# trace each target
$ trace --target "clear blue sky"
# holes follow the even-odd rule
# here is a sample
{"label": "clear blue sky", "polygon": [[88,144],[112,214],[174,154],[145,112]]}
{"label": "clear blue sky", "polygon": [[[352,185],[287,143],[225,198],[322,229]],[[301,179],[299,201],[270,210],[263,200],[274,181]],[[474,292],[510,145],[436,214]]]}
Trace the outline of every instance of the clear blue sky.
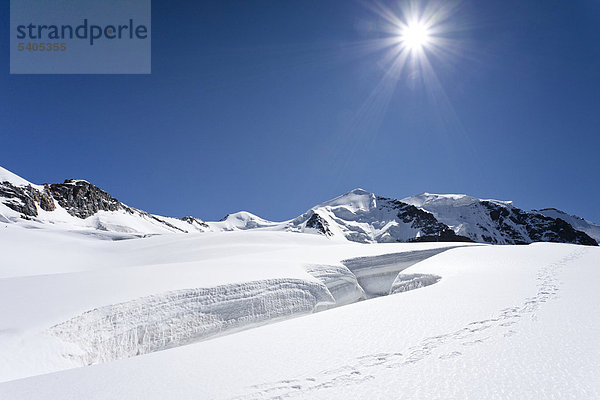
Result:
{"label": "clear blue sky", "polygon": [[383,18],[359,2],[337,0],[235,1],[179,1],[153,0],[152,75],[87,76],[9,75],[8,0],[0,4],[0,61],[0,165],[36,183],[58,182],[68,178],[82,178],[93,182],[127,204],[159,214],[175,216],[193,215],[210,221],[239,210],[248,210],[268,219],[281,220],[294,217],[314,205],[359,186],[387,197],[400,198],[421,192],[458,193],[509,200],[526,209],[554,206],[599,222],[600,138],[600,3],[596,0],[513,0],[464,0],[447,21],[448,35],[455,43],[451,54],[430,58],[438,83],[408,68],[388,87],[376,89],[386,71],[385,52],[372,51],[366,43],[383,36]]}

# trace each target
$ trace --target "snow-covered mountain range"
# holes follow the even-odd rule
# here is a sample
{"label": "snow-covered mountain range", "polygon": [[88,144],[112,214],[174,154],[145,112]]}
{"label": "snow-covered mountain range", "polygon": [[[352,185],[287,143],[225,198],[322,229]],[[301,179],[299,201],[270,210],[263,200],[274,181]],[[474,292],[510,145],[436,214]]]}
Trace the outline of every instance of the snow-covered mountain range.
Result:
{"label": "snow-covered mountain range", "polygon": [[[502,245],[546,241],[595,245],[599,226],[554,209],[524,211],[507,202],[462,196],[423,194],[395,201],[358,189],[318,205],[289,221],[271,222],[244,211],[232,214],[217,222],[157,216],[124,204],[85,180],[69,180],[59,184],[36,185],[0,168],[0,398],[20,400],[145,398],[150,399],[236,399],[295,398],[310,399],[395,398],[487,398],[501,392],[503,398],[600,398],[600,382],[596,376],[600,320],[596,317],[599,247],[557,243],[538,243],[527,246]],[[464,241],[502,244],[484,245]]]}
{"label": "snow-covered mountain range", "polygon": [[193,217],[175,218],[156,215],[125,205],[109,194],[85,180],[67,180],[63,183],[36,185],[0,167],[0,222],[74,231],[110,239],[124,239],[169,233],[214,232],[256,229],[318,234],[337,240],[372,243],[434,241],[453,242],[475,242],[495,244],[523,244],[535,242],[557,242],[590,245],[597,245],[600,240],[600,227],[579,217],[554,209],[526,211],[515,207],[512,202],[480,199],[464,195],[442,195],[425,193],[399,200],[379,196],[361,189],[356,189],[336,198],[317,205],[301,215],[288,221],[278,222],[269,221],[245,211],[230,214],[220,221],[209,222]]}

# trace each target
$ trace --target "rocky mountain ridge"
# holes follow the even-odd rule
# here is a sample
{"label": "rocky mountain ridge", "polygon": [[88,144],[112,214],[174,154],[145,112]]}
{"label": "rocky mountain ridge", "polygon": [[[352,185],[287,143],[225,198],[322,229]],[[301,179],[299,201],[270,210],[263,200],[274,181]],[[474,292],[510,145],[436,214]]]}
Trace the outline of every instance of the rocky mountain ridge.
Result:
{"label": "rocky mountain ridge", "polygon": [[554,209],[525,211],[516,207],[510,202],[479,199],[464,195],[439,195],[425,193],[400,200],[378,196],[362,189],[356,189],[312,208],[296,218],[282,222],[268,221],[248,212],[229,214],[222,221],[208,222],[191,216],[180,218],[158,216],[126,205],[99,188],[84,180],[69,180],[56,184],[35,185],[0,167],[0,222],[24,224],[28,227],[59,227],[112,239],[125,239],[165,233],[217,232],[256,229],[262,229],[324,235],[328,238],[366,243],[431,241],[458,242],[475,242],[495,244],[525,244],[540,241],[595,245],[600,238],[600,227],[582,219]]}
{"label": "rocky mountain ridge", "polygon": [[174,218],[157,216],[124,204],[103,190],[84,180],[69,179],[57,184],[34,185],[0,167],[0,221],[17,223],[23,220],[29,221],[29,228],[34,223],[53,226],[65,226],[69,229],[85,231],[90,230],[118,234],[106,236],[112,239],[123,239],[172,232],[186,233],[208,231],[208,226],[203,221],[194,217]]}
{"label": "rocky mountain ridge", "polygon": [[451,227],[457,234],[469,237],[476,242],[496,244],[525,244],[535,242],[559,242],[592,245],[598,241],[585,232],[577,229],[563,219],[546,215],[535,210],[531,211],[525,211],[515,206],[509,201],[504,201],[480,199],[465,195],[444,195],[424,193],[419,195],[406,198],[402,201],[428,211],[434,215],[437,219]]}

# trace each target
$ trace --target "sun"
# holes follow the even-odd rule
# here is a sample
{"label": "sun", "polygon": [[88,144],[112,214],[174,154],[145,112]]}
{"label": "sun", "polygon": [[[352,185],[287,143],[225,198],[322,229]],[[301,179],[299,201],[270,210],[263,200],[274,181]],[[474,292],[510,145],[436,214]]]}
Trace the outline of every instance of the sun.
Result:
{"label": "sun", "polygon": [[421,50],[429,44],[431,40],[431,34],[429,29],[424,23],[417,21],[408,24],[401,28],[399,40],[403,47],[411,51],[417,51]]}

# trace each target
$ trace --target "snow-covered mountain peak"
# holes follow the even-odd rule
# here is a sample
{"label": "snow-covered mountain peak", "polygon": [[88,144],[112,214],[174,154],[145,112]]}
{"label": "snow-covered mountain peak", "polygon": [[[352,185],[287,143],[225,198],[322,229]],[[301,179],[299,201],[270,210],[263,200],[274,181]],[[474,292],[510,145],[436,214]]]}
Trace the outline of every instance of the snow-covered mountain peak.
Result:
{"label": "snow-covered mountain peak", "polygon": [[225,231],[244,230],[258,228],[271,227],[277,225],[276,222],[269,221],[247,211],[239,211],[239,212],[228,214],[224,218],[217,222],[209,222],[207,223],[213,231]]}
{"label": "snow-covered mountain peak", "polygon": [[467,238],[458,236],[446,225],[440,222],[429,212],[394,199],[382,197],[362,189],[355,189],[343,195],[318,205],[314,207],[304,214],[289,222],[288,229],[294,231],[323,234],[329,237],[345,239],[364,243],[385,242],[430,241],[471,241]]}
{"label": "snow-covered mountain peak", "polygon": [[491,199],[481,199],[464,194],[434,194],[425,192],[418,195],[408,197],[401,200],[403,202],[422,208],[427,208],[427,206],[442,207],[440,206],[457,207],[468,206],[483,201],[508,207],[513,207],[513,201],[506,201]]}
{"label": "snow-covered mountain peak", "polygon": [[240,221],[245,221],[257,219],[261,219],[261,218],[247,211],[241,211],[237,212],[228,214],[218,222],[231,221],[237,220]]}
{"label": "snow-covered mountain peak", "polygon": [[425,193],[399,200],[383,197],[359,188],[315,206],[296,218],[282,222],[272,222],[246,211],[236,212],[217,222],[206,222],[194,217],[174,218],[159,216],[125,205],[105,191],[82,179],[73,179],[54,184],[34,185],[0,166],[0,222],[39,228],[64,229],[105,238],[122,239],[169,233],[216,232],[261,229],[319,234],[335,239],[368,243],[381,242],[444,241],[448,242],[467,241],[498,244],[519,244],[546,241],[594,245],[600,238],[600,226],[554,209],[524,211],[506,201],[484,200],[462,194],[437,194]]}
{"label": "snow-covered mountain peak", "polygon": [[82,179],[66,179],[63,184],[78,185],[92,185],[89,181]]}
{"label": "snow-covered mountain peak", "polygon": [[555,216],[549,216],[535,211],[531,212],[522,210],[514,206],[512,201],[503,201],[491,199],[481,199],[465,195],[447,194],[445,195],[425,193],[419,195],[406,198],[402,201],[431,213],[441,222],[447,225],[459,235],[468,237],[477,242],[500,244],[522,244],[540,241],[562,242],[595,245],[595,240],[580,229],[564,222],[564,218],[559,219]]}
{"label": "snow-covered mountain peak", "polygon": [[361,211],[369,211],[377,206],[376,195],[360,188],[353,189],[354,190],[318,205],[315,209],[323,207],[335,208],[339,207],[343,207],[350,211],[355,213]]}

